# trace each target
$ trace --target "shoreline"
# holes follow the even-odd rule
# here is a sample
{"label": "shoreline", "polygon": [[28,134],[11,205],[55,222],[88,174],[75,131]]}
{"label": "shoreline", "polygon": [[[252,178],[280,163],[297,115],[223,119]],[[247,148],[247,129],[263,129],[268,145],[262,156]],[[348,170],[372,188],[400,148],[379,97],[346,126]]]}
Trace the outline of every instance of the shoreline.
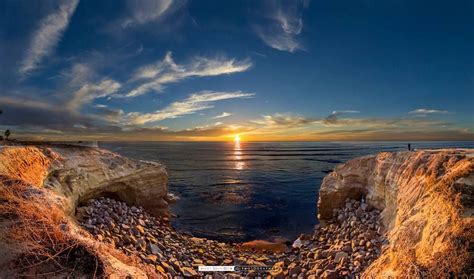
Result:
{"label": "shoreline", "polygon": [[[380,253],[383,244],[388,244],[381,234],[383,230],[379,222],[379,211],[362,202],[347,199],[345,207],[335,212],[336,219],[329,222],[327,226],[322,227],[318,226],[311,235],[302,235],[288,246],[283,243],[275,243],[259,240],[242,243],[225,243],[214,240],[186,235],[174,230],[170,225],[168,218],[154,218],[141,207],[129,207],[125,203],[107,198],[99,198],[88,202],[87,206],[78,208],[80,223],[99,241],[107,243],[112,247],[123,251],[128,255],[135,255],[151,268],[155,268],[157,272],[163,276],[204,277],[211,274],[195,270],[201,265],[218,266],[236,266],[235,273],[225,273],[226,276],[244,276],[249,279],[268,274],[275,278],[283,278],[287,276],[295,276],[299,278],[334,278],[360,274]],[[213,278],[224,277],[224,273],[212,273]]]}

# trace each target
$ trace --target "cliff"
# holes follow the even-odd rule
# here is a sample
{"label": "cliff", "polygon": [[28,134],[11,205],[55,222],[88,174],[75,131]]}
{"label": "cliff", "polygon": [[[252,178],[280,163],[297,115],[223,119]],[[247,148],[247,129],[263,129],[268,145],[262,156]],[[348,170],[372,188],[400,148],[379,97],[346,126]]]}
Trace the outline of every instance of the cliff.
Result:
{"label": "cliff", "polygon": [[40,188],[51,189],[63,199],[62,205],[67,215],[73,214],[77,205],[90,199],[101,196],[112,196],[131,205],[139,205],[158,215],[167,214],[168,206],[166,200],[168,192],[167,179],[167,174],[164,166],[156,162],[135,161],[106,150],[86,147],[45,145],[46,146],[16,146],[4,147],[0,149],[0,175],[20,180]]}
{"label": "cliff", "polygon": [[333,218],[333,210],[343,206],[346,198],[360,199],[364,197],[369,205],[382,211],[381,216],[389,244],[382,252],[381,256],[369,266],[364,275],[368,277],[446,276],[451,273],[472,272],[472,251],[469,251],[469,243],[473,238],[473,205],[472,195],[474,191],[474,150],[444,150],[428,151],[381,153],[376,155],[357,158],[339,166],[323,180],[320,190],[318,205],[319,219],[326,220]]}
{"label": "cliff", "polygon": [[[11,235],[16,227],[20,226],[22,214],[34,214],[30,212],[13,209],[14,204],[31,203],[38,210],[59,212],[57,221],[63,224],[45,224],[62,226],[66,231],[67,238],[76,241],[88,249],[90,253],[98,255],[108,274],[129,274],[144,275],[141,270],[130,271],[131,267],[114,257],[105,246],[98,245],[94,240],[86,237],[73,217],[76,207],[90,199],[102,196],[115,198],[131,205],[141,206],[154,215],[168,215],[167,193],[168,195],[167,174],[164,166],[158,163],[131,160],[109,151],[93,148],[72,146],[50,145],[45,144],[32,146],[8,146],[0,147],[0,174],[3,196],[12,193],[17,197],[6,198],[6,206],[1,207],[3,216],[19,215],[9,227],[2,219],[2,234]],[[7,243],[6,247],[2,247],[2,256],[2,264],[15,257],[14,243]],[[29,193],[35,193],[26,199],[20,199]],[[22,185],[20,194],[20,187],[7,186],[11,184]],[[3,246],[12,239],[7,239],[1,244]],[[48,219],[46,223],[53,221]]]}

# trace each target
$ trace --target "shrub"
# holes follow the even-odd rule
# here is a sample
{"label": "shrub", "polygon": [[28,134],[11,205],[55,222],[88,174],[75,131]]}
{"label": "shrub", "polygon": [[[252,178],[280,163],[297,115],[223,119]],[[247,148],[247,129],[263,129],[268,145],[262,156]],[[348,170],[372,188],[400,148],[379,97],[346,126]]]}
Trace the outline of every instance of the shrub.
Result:
{"label": "shrub", "polygon": [[[64,214],[58,207],[46,202],[43,192],[32,186],[18,180],[14,180],[4,177],[0,177],[0,219],[5,223],[0,228],[0,241],[8,246],[17,256],[13,263],[9,268],[12,273],[19,275],[26,275],[34,272],[36,276],[41,275],[46,276],[63,272],[72,273],[76,271],[81,273],[94,274],[94,277],[102,272],[97,258],[66,234],[66,222]],[[95,270],[86,270],[91,268]]]}

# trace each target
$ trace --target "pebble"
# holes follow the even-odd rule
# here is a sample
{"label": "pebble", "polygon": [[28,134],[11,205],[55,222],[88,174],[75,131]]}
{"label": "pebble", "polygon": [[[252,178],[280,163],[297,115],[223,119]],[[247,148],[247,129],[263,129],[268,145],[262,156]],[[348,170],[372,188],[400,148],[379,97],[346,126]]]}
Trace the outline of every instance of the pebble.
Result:
{"label": "pebble", "polygon": [[[358,277],[371,262],[377,258],[388,242],[381,233],[383,229],[380,220],[380,212],[373,209],[364,202],[347,200],[343,208],[334,211],[334,218],[324,226],[316,225],[312,235],[300,235],[284,253],[276,253],[261,251],[243,251],[238,243],[226,243],[195,237],[188,233],[178,233],[170,226],[168,218],[154,217],[138,206],[128,206],[124,203],[110,198],[97,198],[89,201],[86,207],[81,209],[81,225],[98,240],[109,244],[128,255],[135,254],[147,265],[152,265],[160,277],[175,278],[268,278],[333,278]],[[232,273],[223,273],[215,272],[211,274],[198,271],[198,266],[205,265],[236,265],[260,267],[271,267],[271,270],[243,270]]]}

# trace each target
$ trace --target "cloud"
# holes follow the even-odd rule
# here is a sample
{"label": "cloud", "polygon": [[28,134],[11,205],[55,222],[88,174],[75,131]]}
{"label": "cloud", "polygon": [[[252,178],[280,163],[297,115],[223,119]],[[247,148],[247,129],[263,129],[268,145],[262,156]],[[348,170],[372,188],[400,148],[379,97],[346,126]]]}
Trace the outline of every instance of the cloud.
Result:
{"label": "cloud", "polygon": [[132,14],[131,16],[123,21],[121,25],[124,28],[132,26],[137,25],[145,24],[151,22],[156,22],[162,20],[168,16],[168,15],[172,14],[185,5],[186,1],[182,0],[127,0],[128,10],[130,10]]}
{"label": "cloud", "polygon": [[142,125],[148,123],[161,121],[165,119],[176,118],[183,115],[193,114],[199,111],[212,108],[214,107],[213,103],[218,101],[241,98],[249,98],[255,95],[251,93],[244,93],[239,91],[233,92],[221,92],[204,91],[192,94],[187,98],[181,101],[174,102],[163,109],[152,113],[144,113],[134,112],[127,114],[129,124],[134,125]]}
{"label": "cloud", "polygon": [[[228,140],[231,135],[240,134],[247,140],[416,140],[457,140],[461,139],[474,140],[474,134],[471,128],[459,127],[450,123],[422,118],[382,119],[352,118],[339,118],[337,124],[326,125],[323,118],[312,118],[278,113],[264,116],[260,119],[232,125],[226,125],[219,122],[183,130],[174,130],[164,127],[156,126],[150,127],[138,126],[131,122],[130,116],[119,109],[97,108],[91,113],[85,116],[71,112],[59,103],[31,99],[0,97],[0,106],[4,112],[1,117],[0,129],[12,129],[17,138],[56,140],[211,140]],[[212,107],[213,102],[235,98],[250,98],[253,94],[237,92],[200,92],[191,95],[183,101],[173,103],[157,113],[168,112],[171,118],[180,116],[178,112],[189,114],[203,107]],[[172,108],[177,109],[176,113],[171,113]],[[204,102],[210,102],[205,106],[201,106]]]}
{"label": "cloud", "polygon": [[212,119],[218,119],[227,117],[232,115],[232,114],[227,112],[223,112],[222,114],[212,117]]}
{"label": "cloud", "polygon": [[340,111],[334,111],[330,114],[334,115],[347,114],[355,114],[360,113],[360,111],[352,110],[342,110]]}
{"label": "cloud", "polygon": [[[396,118],[392,119],[374,118],[342,118],[341,115],[345,113],[357,113],[357,111],[335,111],[327,117],[319,118],[311,118],[300,116],[277,113],[273,115],[264,115],[260,119],[252,120],[246,123],[241,123],[240,125],[249,129],[241,133],[248,140],[361,140],[439,140],[444,138],[449,140],[460,139],[474,139],[474,134],[471,129],[465,129],[448,122],[416,118]],[[335,116],[339,115],[339,118],[333,119],[329,122],[327,119]]]}
{"label": "cloud", "polygon": [[[0,129],[11,128],[15,136],[25,139],[48,140],[84,140],[88,139],[101,140],[167,140],[184,139],[188,140],[201,139],[210,139],[234,132],[247,131],[248,129],[232,127],[227,127],[218,122],[210,125],[181,130],[171,130],[166,127],[159,126],[147,127],[131,125],[124,120],[126,116],[123,111],[119,109],[99,108],[92,114],[84,116],[70,111],[59,103],[53,103],[30,99],[0,97],[0,106],[2,110]],[[250,98],[253,94],[234,92],[203,92],[190,95],[186,100],[190,103],[194,102],[201,103],[206,99],[212,102],[235,98]]]}
{"label": "cloud", "polygon": [[60,73],[60,76],[65,80],[66,80],[69,87],[77,87],[81,86],[86,82],[87,82],[96,76],[96,73],[90,65],[83,63],[74,63],[71,67],[70,69],[64,70]]}
{"label": "cloud", "polygon": [[323,123],[328,124],[326,125],[332,124],[336,124],[338,121],[338,117],[339,115],[348,114],[355,114],[360,113],[360,111],[352,110],[342,110],[340,111],[333,111],[330,115],[323,119]]}
{"label": "cloud", "polygon": [[123,121],[124,116],[125,112],[121,109],[116,109],[104,107],[97,107],[92,116],[105,122],[114,124],[115,125],[121,125]]}
{"label": "cloud", "polygon": [[39,27],[35,32],[28,50],[24,59],[23,60],[19,69],[19,74],[23,76],[37,68],[44,57],[50,55],[58,43],[63,33],[66,29],[73,14],[80,0],[69,0],[71,1],[66,1],[60,5],[58,10],[52,13],[42,20]]}
{"label": "cloud", "polygon": [[121,84],[111,79],[104,79],[98,83],[92,84],[88,83],[82,86],[80,89],[73,93],[73,98],[67,102],[66,107],[69,111],[77,112],[83,104],[89,103],[93,101],[94,99],[106,97],[116,93],[119,88],[120,90]]}
{"label": "cloud", "polygon": [[420,114],[424,115],[429,114],[448,114],[449,112],[445,110],[428,109],[422,108],[421,109],[417,109],[409,112],[411,114]]}
{"label": "cloud", "polygon": [[281,113],[277,113],[273,115],[263,115],[261,119],[253,120],[249,121],[260,126],[275,127],[284,127],[286,128],[297,127],[317,122],[317,119],[307,118],[300,116],[295,116]]}
{"label": "cloud", "polygon": [[293,115],[278,113],[271,115],[264,115],[259,119],[251,120],[244,125],[251,126],[257,129],[261,129],[278,131],[288,131],[291,129],[299,129],[301,128],[314,130],[327,129],[334,131],[341,129],[368,129],[372,131],[376,130],[393,129],[417,129],[430,127],[435,128],[451,126],[451,124],[439,121],[424,119],[402,118],[389,119],[375,118],[341,118],[340,115],[347,114],[351,114],[360,113],[357,111],[333,111],[329,116],[321,118],[310,118],[302,116]]}
{"label": "cloud", "polygon": [[72,130],[75,124],[80,123],[83,125],[91,125],[92,119],[87,117],[81,116],[76,114],[72,114],[59,105],[54,103],[31,99],[0,97],[0,106],[4,112],[1,117],[1,124],[13,127],[17,127],[13,130],[24,129],[29,131],[46,129],[51,130],[58,130],[63,132]]}
{"label": "cloud", "polygon": [[302,10],[308,6],[309,1],[288,1],[284,2],[274,1],[267,1],[265,9],[268,14],[266,15],[270,22],[265,24],[255,26],[254,29],[257,35],[264,43],[273,48],[282,51],[287,51],[292,53],[299,49],[303,49],[303,48],[297,37],[301,32],[303,28]]}
{"label": "cloud", "polygon": [[125,96],[128,97],[133,97],[145,94],[151,90],[161,91],[166,84],[174,83],[190,77],[194,77],[215,76],[243,72],[249,69],[253,65],[249,59],[238,61],[231,59],[217,58],[213,59],[202,57],[194,57],[189,63],[180,65],[174,62],[171,52],[168,52],[163,60],[156,63],[144,66],[138,69],[133,76],[131,80],[132,81],[146,80],[144,82],[128,92]]}

